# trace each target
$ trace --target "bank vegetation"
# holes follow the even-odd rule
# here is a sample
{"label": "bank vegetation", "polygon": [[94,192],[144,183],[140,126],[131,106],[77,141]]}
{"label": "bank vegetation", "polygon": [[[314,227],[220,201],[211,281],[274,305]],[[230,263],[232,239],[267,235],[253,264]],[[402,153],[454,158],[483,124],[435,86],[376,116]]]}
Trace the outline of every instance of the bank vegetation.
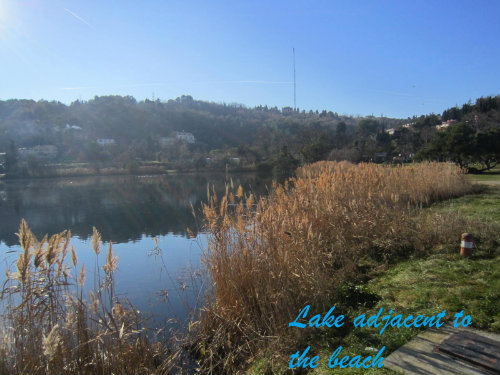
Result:
{"label": "bank vegetation", "polygon": [[426,163],[393,167],[371,164],[352,164],[345,162],[319,162],[299,169],[296,177],[281,186],[274,186],[268,197],[255,202],[252,195],[245,195],[241,188],[222,197],[212,194],[204,210],[209,236],[209,245],[204,259],[211,279],[211,291],[199,324],[198,354],[204,368],[213,373],[233,373],[246,367],[264,352],[284,353],[283,363],[287,363],[288,350],[294,349],[312,333],[306,329],[298,336],[297,330],[292,331],[288,326],[302,308],[308,304],[315,313],[325,313],[333,305],[340,302],[349,282],[362,280],[368,271],[364,264],[380,267],[415,253],[425,254],[442,235],[458,239],[463,228],[458,225],[440,233],[441,217],[430,217],[416,221],[423,208],[436,201],[471,193],[474,188],[465,178],[461,170],[452,164],[438,163]]}

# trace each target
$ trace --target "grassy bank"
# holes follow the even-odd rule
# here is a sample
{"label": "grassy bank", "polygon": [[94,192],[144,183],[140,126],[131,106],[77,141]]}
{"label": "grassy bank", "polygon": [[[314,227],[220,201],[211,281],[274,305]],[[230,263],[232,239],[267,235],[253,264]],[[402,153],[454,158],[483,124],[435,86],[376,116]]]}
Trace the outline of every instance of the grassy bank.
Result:
{"label": "grassy bank", "polygon": [[[309,329],[291,331],[288,325],[305,305],[311,305],[311,312],[325,314],[333,304],[348,317],[355,313],[362,303],[364,309],[374,308],[373,303],[382,296],[366,289],[367,283],[393,265],[410,258],[423,259],[440,251],[447,254],[456,247],[462,231],[481,229],[482,223],[451,214],[424,209],[434,203],[473,192],[474,188],[454,166],[443,164],[422,164],[395,168],[361,164],[356,166],[344,163],[319,163],[299,169],[297,179],[282,187],[278,187],[254,207],[252,196],[245,197],[242,191],[228,194],[220,200],[213,196],[205,211],[211,236],[206,261],[213,282],[211,295],[200,322],[199,356],[204,366],[212,372],[247,372],[249,364],[258,362],[254,367],[265,373],[285,373],[290,354],[312,342],[312,350],[322,350],[318,343],[326,343],[330,349],[343,340],[356,340],[348,329],[327,330]],[[394,349],[412,335],[408,329],[400,339],[384,335]]]}
{"label": "grassy bank", "polygon": [[[352,316],[363,312],[376,313],[380,307],[391,308],[405,315],[412,314],[432,315],[446,309],[450,315],[463,310],[472,317],[472,327],[500,333],[500,301],[497,296],[500,285],[500,223],[498,212],[500,205],[500,190],[491,188],[482,193],[449,200],[433,205],[424,215],[444,216],[450,219],[458,215],[466,218],[462,231],[471,231],[475,237],[476,250],[473,258],[465,259],[459,256],[459,239],[436,242],[427,256],[416,256],[389,266],[378,273],[374,273],[365,285],[367,289],[378,296],[379,300],[376,305],[369,309],[358,309],[351,312]],[[407,342],[421,331],[417,329],[389,329],[380,336],[377,330],[363,328],[353,330],[341,337],[336,337],[327,332],[314,338],[312,344],[320,355],[327,358],[339,344],[346,348],[346,354],[374,355],[368,348],[379,348],[386,345],[386,355]],[[334,370],[330,369],[323,363],[312,374],[336,374],[394,374],[386,368],[364,371],[350,369]],[[263,373],[272,368],[269,356],[255,364],[250,372],[256,374]],[[276,365],[276,373],[287,370],[282,366],[279,371]]]}
{"label": "grassy bank", "polygon": [[471,182],[484,184],[489,185],[500,185],[500,171],[494,171],[496,172],[474,175],[472,174],[467,176],[467,177]]}

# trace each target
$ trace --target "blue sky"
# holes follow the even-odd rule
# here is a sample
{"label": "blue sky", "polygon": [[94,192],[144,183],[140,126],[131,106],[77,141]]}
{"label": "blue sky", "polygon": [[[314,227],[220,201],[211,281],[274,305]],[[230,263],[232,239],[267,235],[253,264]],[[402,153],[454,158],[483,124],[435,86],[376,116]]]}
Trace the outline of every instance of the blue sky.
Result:
{"label": "blue sky", "polygon": [[326,109],[345,114],[402,117],[436,112],[478,97],[500,94],[500,0],[448,1],[386,0],[302,1],[196,1],[0,0],[0,99],[22,98],[70,101],[108,94],[131,95],[140,100],[154,97],[164,100],[190,93],[195,99],[248,105],[293,106],[293,81],[292,48],[296,49],[297,106],[301,109]]}

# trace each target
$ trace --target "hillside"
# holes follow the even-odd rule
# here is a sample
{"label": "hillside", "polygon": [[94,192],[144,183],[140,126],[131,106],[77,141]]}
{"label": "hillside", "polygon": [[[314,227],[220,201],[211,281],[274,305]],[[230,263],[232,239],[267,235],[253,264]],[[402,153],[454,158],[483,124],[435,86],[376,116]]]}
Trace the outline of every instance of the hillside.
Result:
{"label": "hillside", "polygon": [[[494,160],[499,147],[496,143],[485,146],[483,142],[498,131],[500,120],[500,97],[479,98],[476,102],[445,110],[442,115],[433,114],[407,119],[344,116],[330,111],[301,111],[286,107],[281,109],[262,106],[251,108],[236,104],[218,104],[195,100],[189,95],[165,102],[158,100],[137,101],[131,96],[103,96],[87,101],[76,101],[68,105],[53,101],[13,100],[0,101],[0,168],[13,175],[34,175],[50,164],[86,163],[91,165],[129,167],[146,162],[160,162],[166,168],[180,169],[209,168],[219,169],[224,167],[274,169],[288,173],[301,164],[325,159],[380,162],[393,161],[404,162],[412,159],[418,152],[421,159],[452,160],[462,165],[464,160],[452,146],[445,148],[446,137],[460,136],[460,147],[467,147],[471,141],[481,149],[489,148],[488,155],[482,158],[488,161]],[[458,125],[462,123],[461,134],[448,136],[450,130]],[[474,158],[466,156],[467,162]]]}

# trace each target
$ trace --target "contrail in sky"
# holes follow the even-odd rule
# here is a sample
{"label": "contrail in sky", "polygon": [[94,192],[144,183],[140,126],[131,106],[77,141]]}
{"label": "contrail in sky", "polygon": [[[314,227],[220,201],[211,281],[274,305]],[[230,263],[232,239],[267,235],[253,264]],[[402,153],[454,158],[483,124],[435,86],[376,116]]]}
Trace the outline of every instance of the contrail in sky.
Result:
{"label": "contrail in sky", "polygon": [[[207,81],[191,82],[191,84],[232,84],[236,83],[247,84],[293,84],[293,82],[285,81],[276,81],[254,80],[241,80],[237,81]],[[110,89],[117,89],[137,87],[167,86],[167,83],[141,83],[137,84],[129,84],[107,87]],[[67,91],[72,90],[95,89],[100,89],[105,88],[102,86],[71,86],[67,87],[58,87],[57,90],[63,90]]]}
{"label": "contrail in sky", "polygon": [[255,80],[239,80],[235,81],[208,81],[196,82],[194,83],[211,84],[217,84],[236,83],[242,83],[263,84],[293,84],[293,82],[285,81],[275,81]]}
{"label": "contrail in sky", "polygon": [[291,84],[294,82],[280,81],[267,81],[249,80],[244,80],[240,81],[232,81],[235,83],[248,83],[265,84]]}
{"label": "contrail in sky", "polygon": [[91,28],[93,28],[93,26],[84,19],[77,14],[70,10],[66,8],[63,9],[66,11],[83,23],[85,24]]}

